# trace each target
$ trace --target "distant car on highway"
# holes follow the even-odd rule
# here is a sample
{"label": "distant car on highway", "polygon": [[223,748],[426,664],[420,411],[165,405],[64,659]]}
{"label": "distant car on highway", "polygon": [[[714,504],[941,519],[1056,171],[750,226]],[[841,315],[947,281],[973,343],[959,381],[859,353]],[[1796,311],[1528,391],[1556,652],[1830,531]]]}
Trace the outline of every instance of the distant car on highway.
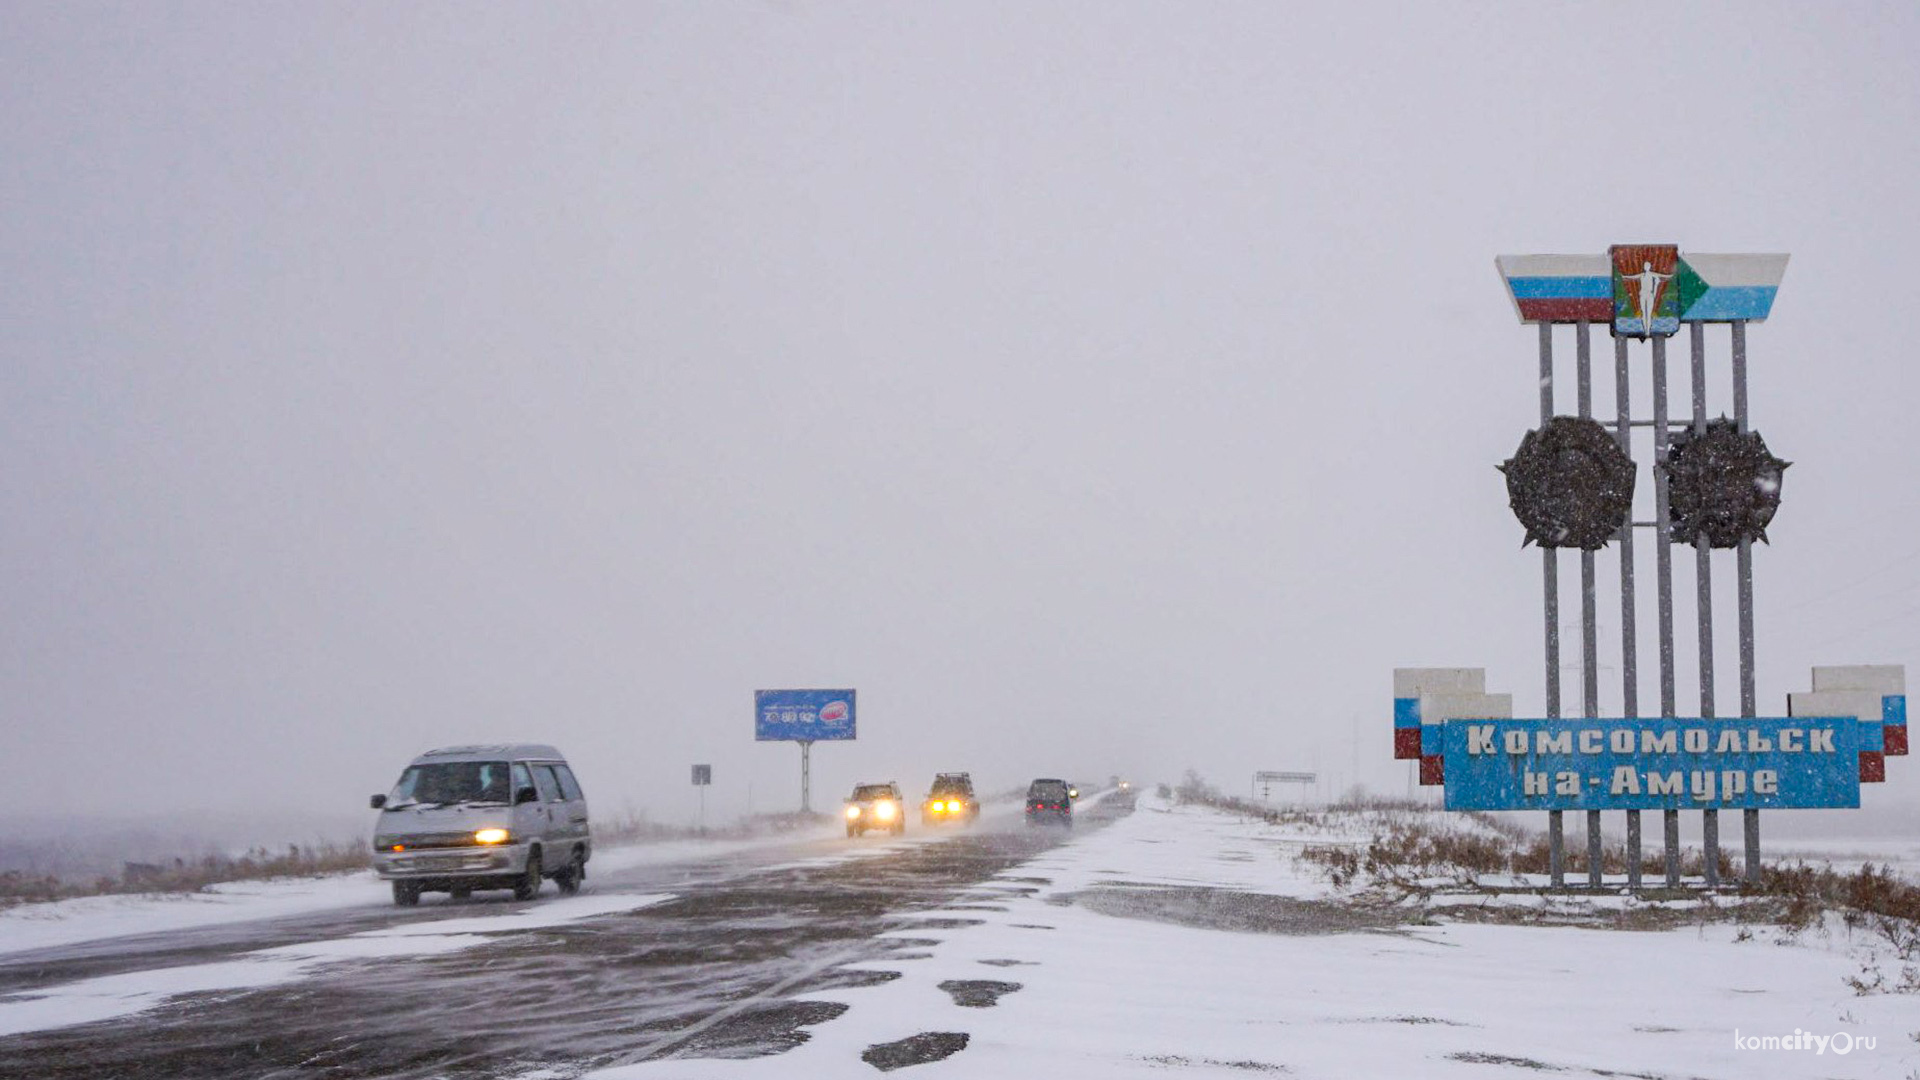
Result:
{"label": "distant car on highway", "polygon": [[894,835],[905,834],[904,805],[897,783],[889,782],[856,785],[852,795],[846,800],[845,817],[848,837],[856,837],[871,829],[883,829]]}
{"label": "distant car on highway", "polygon": [[979,816],[980,808],[969,773],[965,772],[938,773],[931,786],[929,794],[922,804],[922,824],[930,826],[942,823],[958,823],[970,825]]}
{"label": "distant car on highway", "polygon": [[1052,824],[1072,828],[1072,788],[1066,781],[1054,778],[1038,778],[1030,784],[1026,798],[1025,820],[1030,825]]}

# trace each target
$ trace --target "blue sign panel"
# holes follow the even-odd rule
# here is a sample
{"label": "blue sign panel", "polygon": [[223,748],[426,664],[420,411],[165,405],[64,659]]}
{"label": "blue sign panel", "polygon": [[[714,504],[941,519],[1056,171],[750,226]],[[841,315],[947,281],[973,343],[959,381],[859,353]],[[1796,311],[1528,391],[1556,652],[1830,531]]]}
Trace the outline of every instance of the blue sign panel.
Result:
{"label": "blue sign panel", "polygon": [[832,690],[760,690],[755,693],[755,736],[759,741],[780,741],[850,740],[855,738],[855,691],[851,689]]}
{"label": "blue sign panel", "polygon": [[1600,810],[1835,808],[1859,806],[1862,723],[1854,717],[1704,719],[1670,718],[1583,720],[1550,719],[1450,720],[1443,727],[1445,806],[1448,810]]}

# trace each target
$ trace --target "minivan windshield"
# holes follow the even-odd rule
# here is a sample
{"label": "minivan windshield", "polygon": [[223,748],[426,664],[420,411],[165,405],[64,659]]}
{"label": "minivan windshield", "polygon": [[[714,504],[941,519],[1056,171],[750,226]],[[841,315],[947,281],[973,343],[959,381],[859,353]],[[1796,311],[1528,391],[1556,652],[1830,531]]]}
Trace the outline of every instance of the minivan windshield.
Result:
{"label": "minivan windshield", "polygon": [[506,806],[510,797],[508,763],[501,761],[462,761],[418,764],[408,767],[391,793],[386,808],[395,809],[418,805],[442,805],[458,803],[495,803]]}

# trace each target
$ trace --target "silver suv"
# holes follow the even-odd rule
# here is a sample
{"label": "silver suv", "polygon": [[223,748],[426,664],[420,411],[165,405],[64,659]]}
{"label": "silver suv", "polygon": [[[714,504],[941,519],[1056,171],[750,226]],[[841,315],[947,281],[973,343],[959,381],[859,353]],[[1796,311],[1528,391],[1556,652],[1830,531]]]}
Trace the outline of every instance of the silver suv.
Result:
{"label": "silver suv", "polygon": [[451,747],[422,754],[408,765],[390,794],[372,796],[370,806],[381,811],[373,833],[374,869],[391,884],[396,905],[417,905],[421,892],[444,891],[462,900],[476,889],[512,889],[517,900],[536,897],[543,878],[552,878],[564,895],[579,891],[591,853],[588,809],[581,788],[559,750],[535,743]]}
{"label": "silver suv", "polygon": [[846,801],[845,816],[847,835],[852,838],[862,835],[869,829],[884,830],[893,835],[904,834],[906,808],[897,783],[890,781],[885,783],[860,784]]}

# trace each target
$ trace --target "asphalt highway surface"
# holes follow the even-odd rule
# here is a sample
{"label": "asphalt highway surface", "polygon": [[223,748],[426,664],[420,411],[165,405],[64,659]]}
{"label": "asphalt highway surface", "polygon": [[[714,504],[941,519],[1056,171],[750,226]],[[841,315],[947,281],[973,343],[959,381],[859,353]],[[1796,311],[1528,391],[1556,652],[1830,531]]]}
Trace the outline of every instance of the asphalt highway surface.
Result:
{"label": "asphalt highway surface", "polygon": [[[132,1017],[0,1037],[0,1077],[72,1078],[511,1077],[544,1068],[565,1074],[665,1057],[744,1057],[778,1053],[805,1039],[805,1026],[830,1021],[843,1007],[793,996],[888,977],[885,972],[841,970],[841,965],[914,950],[911,928],[938,929],[953,913],[930,914],[1010,886],[991,880],[1072,835],[1056,828],[1027,828],[1016,808],[964,828],[913,829],[906,845],[876,835],[854,840],[805,840],[680,863],[590,874],[583,897],[671,894],[665,902],[515,933],[442,954],[341,960],[277,985],[183,995]],[[538,900],[515,903],[504,893],[482,893],[462,903],[433,895],[418,908],[365,907],[294,919],[241,923],[0,956],[0,998],[86,979],[240,960],[249,954],[441,920],[514,914],[556,900],[550,882]],[[1097,827],[1126,810],[1099,802],[1077,814],[1079,832]],[[862,855],[837,861],[819,857],[851,850]]]}

